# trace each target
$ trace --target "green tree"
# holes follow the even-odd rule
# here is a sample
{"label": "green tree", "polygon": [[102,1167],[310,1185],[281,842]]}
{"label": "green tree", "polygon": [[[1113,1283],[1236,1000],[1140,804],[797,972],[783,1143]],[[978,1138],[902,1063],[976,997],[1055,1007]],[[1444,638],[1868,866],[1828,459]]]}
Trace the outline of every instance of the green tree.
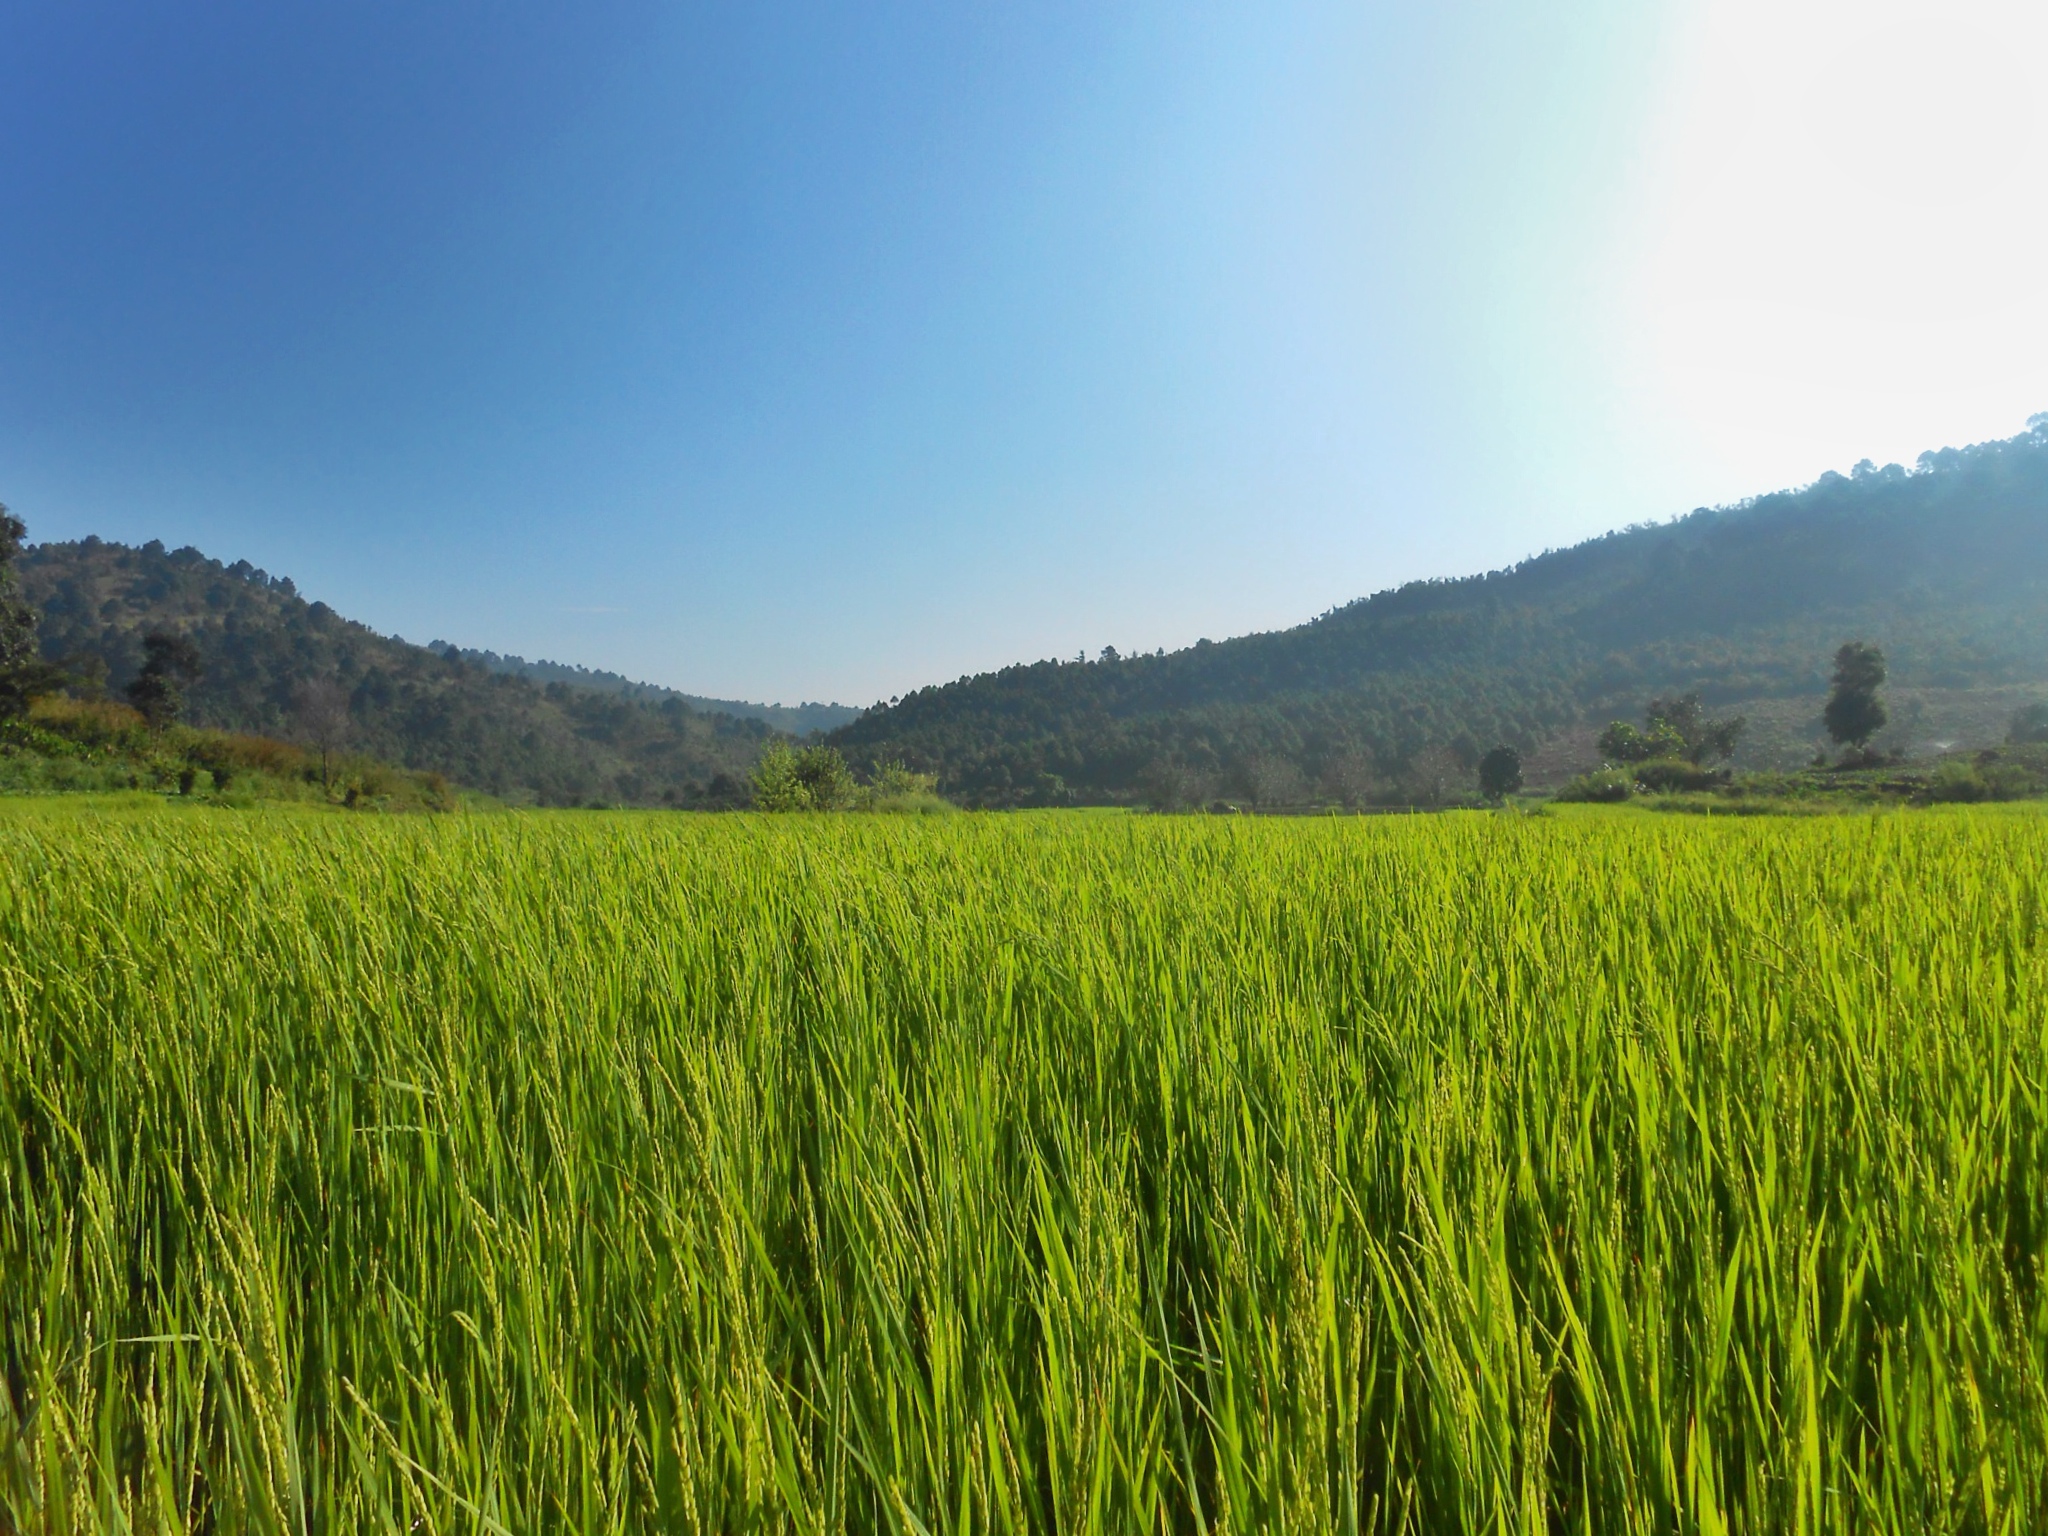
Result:
{"label": "green tree", "polygon": [[21,715],[35,697],[59,691],[65,675],[41,661],[37,637],[38,614],[20,594],[14,562],[26,533],[25,524],[0,504],[0,719]]}
{"label": "green tree", "polygon": [[825,811],[844,808],[854,800],[858,788],[850,770],[837,750],[823,744],[793,749],[784,741],[771,742],[752,772],[755,804],[761,809],[774,812]]}
{"label": "green tree", "polygon": [[1650,722],[1650,729],[1641,731],[1627,722],[1615,721],[1608,725],[1598,740],[1599,750],[1607,763],[1619,766],[1684,756],[1685,743],[1682,737],[1665,722]]}
{"label": "green tree", "polygon": [[1491,802],[1498,803],[1521,788],[1523,783],[1523,767],[1519,752],[1511,746],[1501,745],[1489,751],[1481,759],[1478,768],[1479,783],[1483,795]]}
{"label": "green tree", "polygon": [[203,669],[198,649],[185,637],[157,630],[144,637],[145,662],[142,671],[126,688],[128,700],[146,718],[152,729],[160,731],[175,722],[183,706],[183,685],[196,680]]}
{"label": "green tree", "polygon": [[1859,641],[1845,644],[1836,653],[1832,689],[1822,715],[1830,737],[1838,744],[1860,748],[1885,725],[1890,716],[1877,690],[1886,682],[1887,670],[1883,653],[1877,645]]}
{"label": "green tree", "polygon": [[1731,756],[1746,725],[1745,717],[1708,718],[1697,692],[1654,698],[1645,709],[1645,729],[1640,731],[1625,722],[1611,722],[1598,740],[1604,761],[1619,766],[1659,760],[1682,760],[1701,765]]}
{"label": "green tree", "polygon": [[1680,755],[1698,766],[1731,756],[1746,725],[1746,717],[1734,716],[1715,719],[1707,716],[1697,692],[1652,699],[1645,712],[1646,722],[1655,733],[1660,727],[1667,730],[1683,744]]}

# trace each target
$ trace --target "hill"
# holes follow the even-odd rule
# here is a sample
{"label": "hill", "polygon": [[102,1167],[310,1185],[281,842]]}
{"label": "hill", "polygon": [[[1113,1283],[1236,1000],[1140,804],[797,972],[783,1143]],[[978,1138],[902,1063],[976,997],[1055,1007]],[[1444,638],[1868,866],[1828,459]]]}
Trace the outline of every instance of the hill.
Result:
{"label": "hill", "polygon": [[629,679],[617,673],[550,661],[533,661],[485,650],[458,647],[437,639],[427,648],[443,655],[454,654],[466,663],[544,684],[558,682],[576,688],[615,695],[640,702],[662,703],[674,698],[696,712],[722,714],[763,721],[777,730],[800,736],[832,730],[859,717],[861,709],[837,703],[808,702],[791,706],[706,697]]}
{"label": "hill", "polygon": [[895,758],[939,775],[941,790],[988,805],[1195,797],[1227,785],[1271,800],[1317,783],[1426,779],[1434,758],[1508,741],[1537,756],[1547,744],[1587,742],[1597,721],[1634,714],[1653,693],[1695,688],[1713,705],[1754,708],[1751,760],[1779,761],[1809,753],[1831,653],[1846,638],[1874,639],[1890,654],[1902,735],[1973,730],[2048,683],[2048,418],[2016,438],[1922,455],[1915,469],[1864,464],[1806,487],[1617,533],[1485,575],[1412,584],[1348,604],[1296,628],[1154,655],[1021,665],[921,690],[833,732],[829,739],[854,760]]}
{"label": "hill", "polygon": [[299,702],[308,683],[333,682],[345,693],[352,750],[519,802],[719,806],[744,801],[744,777],[778,729],[819,729],[859,767],[894,761],[937,775],[943,792],[981,805],[1195,801],[1222,792],[1271,803],[1312,798],[1435,800],[1486,745],[1521,746],[1539,784],[1588,766],[1599,723],[1636,714],[1651,694],[1688,689],[1750,718],[1744,766],[1787,769],[1812,754],[1829,655],[1844,638],[1876,640],[1892,659],[1893,748],[1971,746],[1997,741],[2012,710],[2048,689],[2048,419],[2018,438],[1922,455],[1916,467],[1862,465],[1805,487],[1614,534],[1481,576],[1417,583],[1348,604],[1296,628],[1144,656],[1021,665],[925,689],[851,719],[842,705],[725,706],[602,672],[386,637],[300,596],[290,580],[154,542],[138,549],[91,539],[29,547],[18,562],[24,594],[41,612],[39,647],[117,695],[142,665],[141,637],[160,628],[190,637],[205,665],[186,714],[194,726],[274,737],[304,736]]}
{"label": "hill", "polygon": [[228,566],[189,547],[169,552],[155,540],[139,549],[92,539],[30,546],[18,560],[23,595],[41,612],[38,639],[43,655],[95,680],[83,691],[119,693],[143,666],[142,638],[155,629],[181,633],[197,646],[204,672],[187,693],[186,719],[195,726],[272,737],[303,736],[300,703],[308,683],[333,683],[347,697],[346,742],[353,751],[515,801],[548,804],[726,805],[744,797],[741,780],[775,730],[765,721],[697,710],[676,697],[646,698],[558,681],[543,683],[385,636],[300,596],[293,583],[241,562]]}

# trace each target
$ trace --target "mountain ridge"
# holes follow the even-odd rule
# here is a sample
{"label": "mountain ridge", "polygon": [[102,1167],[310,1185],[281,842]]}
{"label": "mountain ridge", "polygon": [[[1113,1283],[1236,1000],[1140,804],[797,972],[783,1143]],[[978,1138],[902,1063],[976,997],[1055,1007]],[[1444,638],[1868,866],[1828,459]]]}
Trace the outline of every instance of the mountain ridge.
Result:
{"label": "mountain ridge", "polygon": [[1992,713],[2048,684],[2048,417],[2016,438],[1923,454],[1913,471],[1892,464],[1612,533],[1487,573],[1414,582],[1327,610],[1304,624],[1148,655],[1023,663],[926,687],[856,714],[842,706],[750,707],[753,713],[603,671],[382,636],[241,560],[227,566],[196,551],[85,540],[28,546],[19,561],[24,593],[42,612],[38,639],[48,660],[70,660],[116,691],[137,673],[146,632],[170,628],[195,640],[207,668],[189,695],[195,723],[288,737],[298,691],[317,678],[341,683],[361,749],[516,801],[718,807],[745,803],[747,772],[782,723],[815,731],[821,710],[846,714],[824,736],[859,768],[899,761],[970,804],[1178,803],[1222,787],[1318,786],[1352,799],[1359,781],[1441,776],[1444,753],[1465,763],[1496,742],[1555,757],[1604,718],[1632,717],[1651,695],[1690,688],[1715,706],[1748,706],[1757,725],[1746,749],[1761,767],[1810,757],[1829,655],[1850,637],[1883,643],[1902,699],[1897,735],[1983,735]]}
{"label": "mountain ridge", "polygon": [[717,807],[745,802],[745,776],[775,730],[762,720],[694,710],[677,698],[642,700],[501,673],[377,632],[299,594],[293,582],[240,561],[228,566],[189,546],[171,552],[159,540],[135,547],[90,538],[26,546],[17,561],[23,594],[39,612],[38,641],[44,656],[84,677],[83,691],[121,691],[142,669],[144,636],[155,629],[177,632],[195,644],[203,671],[186,693],[187,716],[195,725],[287,739],[299,736],[303,689],[327,681],[345,692],[351,746],[400,767],[443,774],[456,782],[513,801],[552,805],[637,804]]}
{"label": "mountain ridge", "polygon": [[1637,525],[1491,573],[1415,582],[1343,605],[1300,625],[1161,654],[1022,664],[918,690],[831,733],[846,753],[899,757],[967,800],[992,805],[1142,797],[1158,773],[1221,784],[1274,768],[1314,781],[1336,771],[1393,776],[1435,746],[1470,755],[1498,741],[1530,749],[1605,712],[1629,717],[1654,693],[1693,688],[1714,703],[1818,697],[1835,644],[1872,637],[1892,651],[1897,682],[1933,692],[2048,681],[2048,420],[2039,419],[2019,437],[1923,454],[1915,469],[1873,466],[1662,523]]}
{"label": "mountain ridge", "polygon": [[761,720],[778,730],[799,736],[832,729],[858,718],[862,708],[837,703],[807,702],[792,706],[701,696],[662,685],[638,681],[610,671],[542,659],[534,661],[489,650],[455,646],[452,642],[437,639],[428,643],[427,650],[459,656],[464,662],[542,683],[555,682],[644,702],[677,698],[694,711]]}

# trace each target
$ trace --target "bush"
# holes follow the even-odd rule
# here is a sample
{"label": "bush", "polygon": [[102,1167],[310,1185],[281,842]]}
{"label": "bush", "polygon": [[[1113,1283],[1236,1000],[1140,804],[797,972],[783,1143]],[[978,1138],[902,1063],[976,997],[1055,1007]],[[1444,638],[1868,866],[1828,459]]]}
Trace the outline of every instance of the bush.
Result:
{"label": "bush", "polygon": [[2048,793],[2048,753],[2038,749],[2016,751],[2008,748],[1983,750],[1972,762],[1953,758],[1940,764],[1919,797],[1926,801],[1941,803],[1968,803],[2025,799]]}
{"label": "bush", "polygon": [[23,754],[19,755],[0,755],[0,794],[29,795],[72,793],[112,793],[137,787],[138,776],[129,764]]}
{"label": "bush", "polygon": [[1929,781],[1923,797],[1929,801],[1943,803],[1973,803],[1989,798],[1989,787],[1972,763],[1955,760],[1942,762]]}
{"label": "bush", "polygon": [[912,772],[899,761],[879,765],[871,783],[863,788],[858,798],[859,808],[871,811],[900,814],[945,814],[957,808],[936,793],[937,775]]}
{"label": "bush", "polygon": [[1604,759],[1612,765],[1626,765],[1680,754],[1686,750],[1686,742],[1669,722],[1658,720],[1651,723],[1649,731],[1639,731],[1629,722],[1611,721],[1599,738],[1598,746]]}
{"label": "bush", "polygon": [[1638,764],[1633,769],[1635,781],[1646,790],[1662,793],[1710,789],[1726,782],[1726,776],[1682,759],[1659,759]]}
{"label": "bush", "polygon": [[771,744],[755,767],[753,778],[755,804],[761,809],[773,812],[822,811],[846,808],[855,800],[858,787],[842,756],[833,748],[822,745],[793,749],[782,741]]}
{"label": "bush", "polygon": [[1635,777],[1628,769],[1606,767],[1578,776],[1567,783],[1553,798],[1560,801],[1583,803],[1615,803],[1626,801],[1634,793]]}
{"label": "bush", "polygon": [[250,735],[206,732],[188,748],[188,755],[196,762],[216,771],[222,767],[260,772],[285,777],[303,772],[309,762],[308,755],[299,748],[273,739]]}
{"label": "bush", "polygon": [[47,696],[34,702],[28,716],[33,725],[79,745],[92,750],[141,752],[149,749],[149,729],[141,713],[123,704],[103,700],[89,701]]}

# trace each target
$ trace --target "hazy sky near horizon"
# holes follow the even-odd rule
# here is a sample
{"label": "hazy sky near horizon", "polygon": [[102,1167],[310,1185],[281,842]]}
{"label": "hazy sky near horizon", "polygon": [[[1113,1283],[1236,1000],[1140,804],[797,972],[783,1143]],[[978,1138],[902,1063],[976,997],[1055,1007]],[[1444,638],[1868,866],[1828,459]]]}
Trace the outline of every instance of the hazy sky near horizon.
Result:
{"label": "hazy sky near horizon", "polygon": [[1286,0],[666,3],[16,3],[0,6],[0,490],[38,538],[162,539],[293,575],[303,591],[386,631],[598,666],[711,695],[864,702],[1016,659],[1158,647],[1286,624],[1404,579],[1480,571],[1617,526],[2016,430],[2048,404],[2048,6],[2011,0],[1449,0],[1425,6]]}

